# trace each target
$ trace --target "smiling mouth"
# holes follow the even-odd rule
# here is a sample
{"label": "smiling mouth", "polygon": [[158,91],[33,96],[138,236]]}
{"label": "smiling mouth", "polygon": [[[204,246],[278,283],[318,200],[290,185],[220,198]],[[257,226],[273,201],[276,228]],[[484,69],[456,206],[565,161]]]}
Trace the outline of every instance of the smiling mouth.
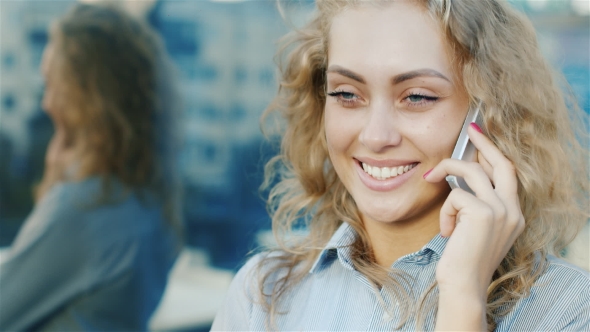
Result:
{"label": "smiling mouth", "polygon": [[394,167],[382,167],[372,166],[365,163],[360,163],[364,171],[369,175],[375,179],[380,180],[384,180],[398,176],[403,174],[409,171],[415,167],[419,163],[415,163]]}

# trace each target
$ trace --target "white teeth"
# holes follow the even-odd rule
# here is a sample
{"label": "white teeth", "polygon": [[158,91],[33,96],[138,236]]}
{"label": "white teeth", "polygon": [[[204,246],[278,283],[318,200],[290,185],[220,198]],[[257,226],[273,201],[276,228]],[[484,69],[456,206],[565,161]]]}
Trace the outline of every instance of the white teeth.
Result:
{"label": "white teeth", "polygon": [[365,172],[375,178],[379,180],[383,180],[403,174],[407,172],[412,169],[416,165],[412,164],[403,166],[393,167],[379,167],[371,166],[365,163],[362,163],[362,167]]}
{"label": "white teeth", "polygon": [[381,168],[375,167],[374,168],[373,166],[371,175],[376,178],[380,178],[381,176]]}
{"label": "white teeth", "polygon": [[392,177],[395,176],[399,175],[398,174],[397,168],[395,167],[393,168],[391,168],[391,173],[390,173]]}

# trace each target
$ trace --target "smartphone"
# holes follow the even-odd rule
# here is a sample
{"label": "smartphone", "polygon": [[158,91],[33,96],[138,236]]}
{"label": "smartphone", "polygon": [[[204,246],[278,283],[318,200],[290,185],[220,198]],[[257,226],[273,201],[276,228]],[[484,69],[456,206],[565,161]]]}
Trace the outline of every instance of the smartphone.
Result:
{"label": "smartphone", "polygon": [[[462,128],[453,151],[451,158],[466,161],[477,161],[477,150],[468,137],[467,130],[471,123],[474,122],[482,127],[483,120],[480,113],[480,109],[482,104],[480,101],[476,107],[470,109],[463,124]],[[474,193],[469,187],[463,178],[449,174],[446,179],[452,189],[460,188],[474,194]]]}

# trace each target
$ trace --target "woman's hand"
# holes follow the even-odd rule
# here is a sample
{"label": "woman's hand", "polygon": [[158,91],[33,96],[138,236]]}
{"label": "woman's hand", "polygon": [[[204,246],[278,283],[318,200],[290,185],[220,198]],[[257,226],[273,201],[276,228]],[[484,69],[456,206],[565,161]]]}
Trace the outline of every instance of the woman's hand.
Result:
{"label": "woman's hand", "polygon": [[45,158],[45,163],[46,167],[50,167],[58,163],[62,154],[65,149],[65,136],[61,131],[56,131],[52,137],[48,145]]}
{"label": "woman's hand", "polygon": [[56,131],[49,143],[47,149],[45,159],[45,174],[48,175],[54,172],[62,173],[58,170],[62,171],[66,168],[73,162],[73,149],[70,144],[64,131],[57,127],[56,126]]}
{"label": "woman's hand", "polygon": [[425,178],[429,183],[442,181],[450,174],[462,177],[473,191],[473,195],[461,189],[453,189],[441,209],[440,218],[441,235],[449,238],[444,252],[438,264],[436,274],[440,295],[437,329],[485,329],[485,308],[487,297],[487,290],[494,272],[524,229],[524,218],[521,211],[517,191],[517,180],[514,166],[480,130],[473,123],[468,130],[469,137],[478,150],[478,162],[469,162],[447,159],[439,163]]}
{"label": "woman's hand", "polygon": [[55,182],[61,180],[64,176],[68,167],[74,162],[74,150],[69,143],[64,131],[60,127],[56,126],[56,130],[48,145],[45,157],[45,164],[43,177],[35,189],[36,200],[38,200],[45,195],[45,194]]}

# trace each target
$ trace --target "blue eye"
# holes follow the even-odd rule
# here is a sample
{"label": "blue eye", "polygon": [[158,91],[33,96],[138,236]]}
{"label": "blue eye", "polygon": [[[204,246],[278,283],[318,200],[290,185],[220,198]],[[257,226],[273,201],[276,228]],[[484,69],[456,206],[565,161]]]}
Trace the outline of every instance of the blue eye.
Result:
{"label": "blue eye", "polygon": [[337,90],[332,92],[327,93],[328,96],[335,98],[337,102],[346,107],[351,107],[355,106],[358,101],[359,101],[360,97],[353,93],[344,91]]}
{"label": "blue eye", "polygon": [[420,95],[410,95],[408,98],[409,101],[412,102],[418,102],[422,101],[424,97]]}
{"label": "blue eye", "polygon": [[351,93],[345,92],[341,92],[340,95],[343,99],[351,99],[355,98],[355,95]]}
{"label": "blue eye", "polygon": [[424,101],[434,101],[438,99],[437,97],[433,97],[416,94],[413,94],[407,97],[407,98],[410,102],[414,103],[418,103]]}
{"label": "blue eye", "polygon": [[343,99],[351,100],[357,97],[356,96],[354,93],[353,93],[342,91],[336,91],[332,92],[329,92],[328,95],[334,97],[339,97]]}
{"label": "blue eye", "polygon": [[413,93],[404,98],[405,101],[409,107],[420,107],[428,105],[435,102],[439,99],[439,97],[429,96],[424,95],[416,93]]}

